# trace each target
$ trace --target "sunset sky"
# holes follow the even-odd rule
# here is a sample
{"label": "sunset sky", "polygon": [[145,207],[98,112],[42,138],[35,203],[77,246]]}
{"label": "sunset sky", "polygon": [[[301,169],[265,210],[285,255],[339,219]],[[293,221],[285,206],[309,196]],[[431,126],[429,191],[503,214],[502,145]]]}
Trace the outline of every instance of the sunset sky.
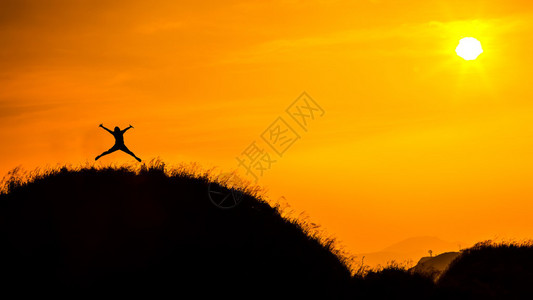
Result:
{"label": "sunset sky", "polygon": [[[404,238],[429,235],[465,245],[489,238],[518,239],[533,238],[533,83],[533,3],[529,1],[428,1],[327,1],[323,0],[231,1],[50,1],[0,0],[0,174],[20,165],[29,170],[64,163],[94,163],[94,157],[113,145],[113,137],[97,126],[136,126],[125,135],[126,145],[145,161],[158,157],[170,164],[196,162],[203,166],[231,170],[239,168],[236,158],[254,141],[261,141],[261,135],[277,117],[287,117],[286,108],[305,90],[326,113],[310,122],[307,132],[290,123],[301,137],[258,180],[274,201],[282,197],[297,211],[303,211],[354,253],[377,251]],[[476,37],[485,50],[476,60],[466,61],[456,55],[455,49],[462,37]],[[95,164],[137,163],[124,153],[113,153]]]}

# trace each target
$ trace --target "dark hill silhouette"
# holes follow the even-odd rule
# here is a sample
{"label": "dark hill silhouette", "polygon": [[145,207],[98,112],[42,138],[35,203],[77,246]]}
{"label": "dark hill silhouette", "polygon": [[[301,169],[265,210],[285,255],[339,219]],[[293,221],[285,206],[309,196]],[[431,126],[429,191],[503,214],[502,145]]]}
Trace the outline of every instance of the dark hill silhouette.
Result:
{"label": "dark hill silhouette", "polygon": [[414,272],[428,276],[437,278],[444,272],[453,260],[457,258],[461,254],[458,252],[447,252],[431,257],[422,257],[418,262],[411,270]]}
{"label": "dark hill silhouette", "polygon": [[270,295],[278,297],[334,297],[345,293],[351,278],[349,269],[331,249],[306,233],[298,223],[283,219],[278,211],[262,201],[249,195],[234,209],[222,210],[213,205],[208,198],[206,177],[195,178],[185,174],[167,175],[160,166],[135,172],[126,168],[84,169],[73,171],[64,168],[21,185],[15,179],[8,185],[9,192],[0,196],[0,271],[3,278],[0,289],[12,288],[20,291],[61,290],[77,292],[110,290],[135,293],[146,292],[182,296],[192,291],[197,297],[230,295],[251,298]]}
{"label": "dark hill silhouette", "polygon": [[351,275],[347,262],[332,246],[331,240],[317,238],[304,224],[282,218],[279,210],[258,198],[245,193],[239,205],[232,209],[219,209],[208,198],[208,180],[206,175],[191,176],[183,172],[167,175],[162,164],[143,168],[137,172],[127,168],[83,168],[79,170],[60,169],[32,178],[27,184],[15,177],[7,182],[5,192],[0,195],[0,293],[35,294],[43,297],[51,292],[55,295],[68,294],[69,298],[113,296],[122,297],[146,294],[151,298],[159,296],[190,299],[216,298],[248,299],[455,299],[480,296],[495,297],[528,295],[532,280],[532,247],[528,245],[503,247],[480,246],[465,250],[435,285],[433,279],[396,266]]}
{"label": "dark hill silhouette", "polygon": [[474,247],[462,251],[461,255],[451,263],[447,270],[441,277],[438,282],[439,286],[457,294],[461,294],[470,299],[531,299],[533,295],[531,288],[533,287],[533,247],[531,243],[515,244],[517,243],[506,243],[494,244],[489,241],[477,243]]}

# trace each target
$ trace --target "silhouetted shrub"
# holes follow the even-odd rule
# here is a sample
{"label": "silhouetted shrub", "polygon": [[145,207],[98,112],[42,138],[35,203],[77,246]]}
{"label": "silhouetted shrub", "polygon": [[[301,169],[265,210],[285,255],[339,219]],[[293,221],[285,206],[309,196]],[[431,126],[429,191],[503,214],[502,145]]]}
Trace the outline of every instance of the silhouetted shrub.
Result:
{"label": "silhouetted shrub", "polygon": [[364,277],[360,276],[354,277],[354,294],[369,299],[402,299],[406,297],[409,299],[431,299],[436,296],[436,292],[434,283],[430,278],[415,274],[409,271],[404,267],[394,262],[385,267],[368,271]]}

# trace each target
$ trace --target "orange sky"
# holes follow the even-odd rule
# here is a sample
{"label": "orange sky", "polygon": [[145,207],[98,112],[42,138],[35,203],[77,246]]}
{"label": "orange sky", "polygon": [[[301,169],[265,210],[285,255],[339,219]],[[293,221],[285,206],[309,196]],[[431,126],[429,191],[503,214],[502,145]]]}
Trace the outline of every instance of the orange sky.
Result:
{"label": "orange sky", "polygon": [[[294,0],[262,1],[112,1],[0,1],[0,171],[2,175],[19,164],[28,169],[40,166],[89,161],[112,145],[112,137],[97,127],[101,122],[109,127],[135,125],[126,135],[126,145],[144,160],[159,156],[168,163],[191,162],[231,170],[237,167],[236,157],[264,131],[305,90],[325,109],[325,115],[313,122],[308,130],[258,182],[268,188],[272,200],[284,196],[296,211],[305,211],[354,253],[375,251],[407,237],[429,235],[465,244],[488,238],[531,238],[533,230],[531,219],[533,191],[533,110],[531,84],[533,33],[533,4],[529,1],[332,1]],[[465,61],[454,54],[460,37],[473,36],[480,40],[485,51],[476,61]],[[99,164],[134,161],[121,152],[102,158]]]}

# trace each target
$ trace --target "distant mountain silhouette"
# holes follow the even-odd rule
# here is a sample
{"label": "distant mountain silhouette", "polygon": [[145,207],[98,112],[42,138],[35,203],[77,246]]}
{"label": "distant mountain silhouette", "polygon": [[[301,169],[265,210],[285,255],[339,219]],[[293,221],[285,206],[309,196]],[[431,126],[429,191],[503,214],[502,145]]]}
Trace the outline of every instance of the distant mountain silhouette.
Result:
{"label": "distant mountain silhouette", "polygon": [[448,242],[432,236],[420,236],[418,237],[413,237],[406,239],[387,247],[380,251],[367,253],[358,254],[359,257],[365,256],[364,262],[372,267],[379,265],[384,266],[393,261],[400,263],[411,261],[414,264],[422,257],[426,256],[431,249],[433,253],[440,253],[459,250],[458,247],[458,243]]}
{"label": "distant mountain silhouette", "polygon": [[408,238],[392,245],[382,250],[386,252],[407,253],[420,253],[427,254],[428,250],[432,250],[437,253],[443,252],[451,248],[457,250],[459,244],[445,241],[437,237],[429,236],[420,236],[418,237],[414,237]]}

